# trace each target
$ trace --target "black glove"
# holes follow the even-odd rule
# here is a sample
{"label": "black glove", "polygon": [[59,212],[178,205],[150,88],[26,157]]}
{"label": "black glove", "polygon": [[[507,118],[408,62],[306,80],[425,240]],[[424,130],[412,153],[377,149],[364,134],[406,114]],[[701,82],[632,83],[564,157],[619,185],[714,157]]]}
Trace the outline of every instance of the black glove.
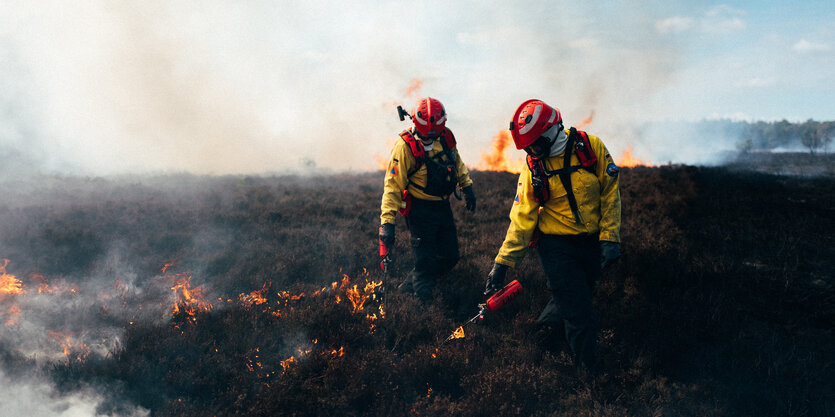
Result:
{"label": "black glove", "polygon": [[475,212],[476,206],[476,197],[474,193],[471,184],[470,186],[464,187],[462,191],[463,191],[465,197],[466,209],[472,212]]}
{"label": "black glove", "polygon": [[390,251],[393,246],[395,239],[395,228],[394,224],[389,223],[385,223],[380,226],[379,232],[379,238],[383,243]]}
{"label": "black glove", "polygon": [[600,242],[601,256],[601,269],[615,262],[621,255],[618,242],[602,241]]}
{"label": "black glove", "polygon": [[494,262],[493,266],[487,277],[486,285],[484,293],[485,296],[489,296],[495,293],[503,288],[505,281],[505,277],[509,267],[505,265]]}

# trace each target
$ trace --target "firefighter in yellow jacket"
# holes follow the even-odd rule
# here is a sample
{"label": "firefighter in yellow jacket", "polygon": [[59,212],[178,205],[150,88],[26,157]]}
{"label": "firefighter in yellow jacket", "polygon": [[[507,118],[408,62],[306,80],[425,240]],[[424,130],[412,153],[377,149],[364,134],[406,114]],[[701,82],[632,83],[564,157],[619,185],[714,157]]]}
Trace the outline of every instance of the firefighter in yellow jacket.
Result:
{"label": "firefighter in yellow jacket", "polygon": [[559,110],[539,100],[527,100],[516,110],[509,128],[517,148],[527,152],[527,167],[522,170],[517,183],[517,190],[510,213],[510,223],[505,239],[488,276],[485,292],[488,296],[502,287],[508,268],[518,266],[530,246],[537,248],[552,297],[538,318],[538,327],[551,329],[564,334],[577,366],[583,368],[594,368],[597,332],[596,318],[592,306],[592,289],[601,269],[619,257],[621,205],[618,184],[618,168],[602,141],[597,137],[575,129],[564,129]]}
{"label": "firefighter in yellow jacket", "polygon": [[[454,193],[457,187],[462,187],[468,210],[475,211],[476,201],[468,171],[460,157],[452,132],[445,126],[447,115],[440,101],[428,97],[420,99],[410,115],[415,127],[401,133],[392,151],[385,178],[382,198],[379,235],[381,243],[390,249],[393,245],[395,234],[395,221],[398,211],[404,216],[411,236],[410,240],[415,266],[401,286],[402,291],[413,292],[422,302],[430,302],[437,276],[451,270],[458,261],[459,253],[456,229],[448,197]],[[401,120],[406,113],[401,108]]]}

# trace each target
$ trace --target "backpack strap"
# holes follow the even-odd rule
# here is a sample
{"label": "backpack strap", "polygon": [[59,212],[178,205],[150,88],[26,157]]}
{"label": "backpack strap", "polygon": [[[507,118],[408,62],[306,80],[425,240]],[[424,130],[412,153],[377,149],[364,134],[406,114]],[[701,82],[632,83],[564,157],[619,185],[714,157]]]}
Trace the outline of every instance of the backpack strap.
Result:
{"label": "backpack strap", "polygon": [[414,158],[416,163],[414,170],[408,176],[420,169],[425,161],[426,152],[423,146],[414,135],[412,131],[407,129],[400,133],[400,137],[407,143]]}
{"label": "backpack strap", "polygon": [[563,161],[563,168],[559,170],[558,174],[561,182],[567,194],[566,195],[573,215],[576,223],[582,223],[580,217],[575,195],[573,191],[571,179],[571,173],[578,168],[576,168],[571,166],[571,156],[573,152],[569,151],[574,148],[576,133],[576,129],[572,127],[569,134]]}
{"label": "backpack strap", "polygon": [[454,136],[450,129],[445,127],[441,135],[441,142],[445,149],[454,149],[456,145],[456,141]]}
{"label": "backpack strap", "polygon": [[[580,169],[585,169],[593,173],[597,160],[596,156],[591,146],[587,133],[572,127],[569,133],[563,159],[563,168],[550,171],[545,168],[544,158],[535,158],[529,155],[526,160],[532,175],[532,185],[536,201],[542,206],[550,197],[548,186],[548,180],[551,176],[558,175],[564,188],[575,222],[582,223],[576,199],[573,190],[571,179],[571,173]],[[571,165],[571,154],[577,154],[580,165]]]}
{"label": "backpack strap", "polygon": [[574,135],[578,134],[579,137],[575,137],[575,152],[577,155],[581,168],[586,169],[593,173],[596,163],[598,159],[590,143],[587,132],[576,130],[573,126],[570,131]]}
{"label": "backpack strap", "polygon": [[435,160],[439,160],[444,154],[452,164],[453,175],[457,178],[456,160],[454,150],[456,143],[453,133],[449,129],[445,127],[442,133],[440,142],[442,146],[442,151],[435,154],[432,158],[428,158],[423,144],[417,139],[412,131],[407,129],[400,133],[400,137],[409,145],[410,150],[415,160],[415,167],[408,174],[406,188],[412,186],[420,190],[425,191],[426,187],[420,185],[411,181],[411,176],[421,168],[428,160],[433,163],[438,164]]}

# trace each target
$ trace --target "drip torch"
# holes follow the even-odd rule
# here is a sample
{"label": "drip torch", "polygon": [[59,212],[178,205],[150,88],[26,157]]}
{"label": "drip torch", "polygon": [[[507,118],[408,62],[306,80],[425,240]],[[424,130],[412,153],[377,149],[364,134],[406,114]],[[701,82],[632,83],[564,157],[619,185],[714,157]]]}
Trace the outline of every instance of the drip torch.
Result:
{"label": "drip torch", "polygon": [[380,268],[382,272],[383,276],[383,283],[381,299],[381,304],[384,304],[385,300],[385,290],[388,283],[388,269],[390,262],[391,264],[390,250],[381,237],[379,237],[379,230],[378,235],[379,255],[381,259],[380,264]]}
{"label": "drip torch", "polygon": [[514,280],[490,297],[483,303],[478,306],[479,309],[477,314],[459,327],[447,338],[441,343],[445,343],[452,339],[464,337],[463,327],[468,324],[483,321],[486,313],[491,312],[495,312],[502,308],[515,298],[522,293],[523,289],[521,285],[517,280]]}

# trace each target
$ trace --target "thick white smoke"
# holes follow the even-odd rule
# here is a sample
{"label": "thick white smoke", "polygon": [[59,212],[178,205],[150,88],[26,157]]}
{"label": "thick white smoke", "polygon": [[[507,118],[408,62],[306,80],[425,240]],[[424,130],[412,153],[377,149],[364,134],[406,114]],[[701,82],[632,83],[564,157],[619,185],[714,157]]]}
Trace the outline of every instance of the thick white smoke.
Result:
{"label": "thick white smoke", "polygon": [[[17,417],[21,416],[34,417],[93,417],[98,415],[96,411],[99,404],[104,401],[104,397],[90,389],[64,396],[56,393],[52,385],[41,378],[31,375],[21,375],[9,376],[0,368],[0,384],[3,388],[0,393],[0,417]],[[121,415],[125,417],[144,417],[149,415],[149,411],[139,408],[126,406],[132,408]]]}
{"label": "thick white smoke", "polygon": [[[561,108],[568,123],[578,123],[594,109],[596,118],[590,129],[618,148],[625,126],[647,114],[642,106],[669,82],[677,60],[674,46],[655,36],[653,10],[631,6],[627,15],[608,22],[612,10],[534,2],[522,8],[472,2],[452,6],[442,2],[335,4],[331,2],[117,2],[86,0],[78,2],[38,1],[0,10],[0,77],[2,81],[0,151],[13,163],[4,169],[103,174],[142,172],[251,173],[293,171],[356,170],[376,168],[372,155],[385,153],[385,142],[406,125],[397,121],[393,103],[414,104],[405,91],[415,77],[425,82],[419,94],[435,96],[445,102],[465,160],[472,164],[522,100],[536,96]],[[617,32],[618,42],[603,42]]]}

